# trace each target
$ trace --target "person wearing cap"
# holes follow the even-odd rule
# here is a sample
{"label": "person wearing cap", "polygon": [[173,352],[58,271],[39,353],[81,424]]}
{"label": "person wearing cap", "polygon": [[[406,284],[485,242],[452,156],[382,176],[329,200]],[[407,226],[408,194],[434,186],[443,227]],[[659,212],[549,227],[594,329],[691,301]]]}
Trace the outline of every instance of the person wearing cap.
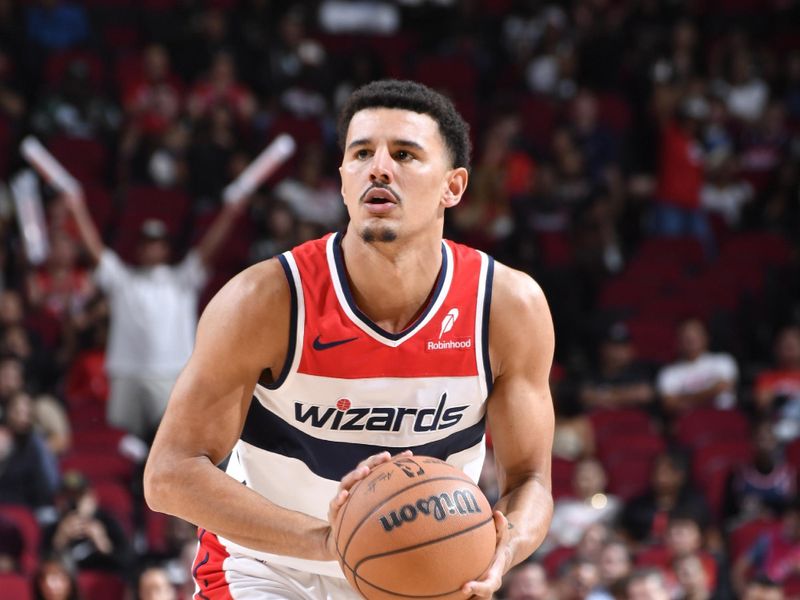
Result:
{"label": "person wearing cap", "polygon": [[587,378],[581,387],[580,396],[581,402],[586,409],[602,409],[639,407],[644,408],[651,406],[655,398],[655,393],[651,375],[635,360],[635,353],[628,328],[623,322],[611,324],[600,343],[597,368]]}
{"label": "person wearing cap", "polygon": [[141,223],[136,251],[137,265],[128,265],[112,250],[104,244],[81,197],[71,197],[66,200],[76,221],[83,243],[96,267],[94,278],[100,289],[107,295],[110,306],[110,326],[105,365],[110,385],[107,413],[107,422],[146,440],[153,435],[165,410],[170,392],[179,373],[191,354],[198,317],[198,298],[206,283],[214,255],[221,246],[247,202],[226,204],[199,243],[177,264],[170,263],[172,249],[169,229],[162,220],[148,219]]}

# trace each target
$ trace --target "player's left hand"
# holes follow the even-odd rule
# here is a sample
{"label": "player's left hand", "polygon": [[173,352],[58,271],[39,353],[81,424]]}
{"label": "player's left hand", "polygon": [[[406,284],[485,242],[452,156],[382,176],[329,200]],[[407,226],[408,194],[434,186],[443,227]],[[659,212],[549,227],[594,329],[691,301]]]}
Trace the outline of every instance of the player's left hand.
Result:
{"label": "player's left hand", "polygon": [[510,545],[509,522],[501,511],[494,511],[493,516],[497,534],[497,539],[495,555],[490,565],[477,580],[468,582],[461,588],[465,597],[471,599],[487,599],[492,598],[493,593],[501,587],[503,575],[511,565],[512,557],[512,551]]}

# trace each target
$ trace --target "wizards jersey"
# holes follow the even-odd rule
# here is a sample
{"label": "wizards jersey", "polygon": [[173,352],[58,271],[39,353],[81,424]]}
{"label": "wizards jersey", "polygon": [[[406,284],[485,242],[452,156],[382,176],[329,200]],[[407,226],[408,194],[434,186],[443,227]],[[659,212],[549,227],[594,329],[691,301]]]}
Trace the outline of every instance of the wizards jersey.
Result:
{"label": "wizards jersey", "polygon": [[[414,454],[436,456],[462,469],[477,482],[485,455],[485,403],[492,384],[488,347],[488,328],[494,260],[477,250],[443,240],[442,266],[429,303],[417,320],[398,334],[384,331],[357,308],[349,287],[339,233],[301,245],[279,257],[291,289],[291,334],[284,368],[272,385],[257,385],[243,430],[228,467],[228,473],[278,505],[326,520],[329,502],[336,493],[340,479],[366,457],[388,449],[393,454],[409,448]],[[221,539],[229,552],[249,555],[265,561],[325,575],[343,576],[336,562],[313,561],[258,552]]]}

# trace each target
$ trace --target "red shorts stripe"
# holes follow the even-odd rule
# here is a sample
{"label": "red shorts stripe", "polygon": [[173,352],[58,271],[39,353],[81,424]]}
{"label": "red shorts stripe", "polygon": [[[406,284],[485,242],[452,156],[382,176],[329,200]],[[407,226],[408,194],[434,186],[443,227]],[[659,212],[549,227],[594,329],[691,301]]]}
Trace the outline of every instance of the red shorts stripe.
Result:
{"label": "red shorts stripe", "polygon": [[219,541],[216,535],[201,528],[198,531],[199,547],[192,568],[192,575],[199,589],[194,596],[194,600],[233,600],[225,575],[223,564],[229,554]]}

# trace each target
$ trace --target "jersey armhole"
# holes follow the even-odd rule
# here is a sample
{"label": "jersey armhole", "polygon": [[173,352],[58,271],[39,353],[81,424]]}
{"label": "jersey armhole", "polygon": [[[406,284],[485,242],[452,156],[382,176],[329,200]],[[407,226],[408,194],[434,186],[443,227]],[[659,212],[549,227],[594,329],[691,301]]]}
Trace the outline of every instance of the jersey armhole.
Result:
{"label": "jersey armhole", "polygon": [[481,262],[480,275],[478,283],[478,301],[476,309],[476,335],[479,341],[476,345],[476,358],[481,379],[481,385],[487,397],[491,393],[493,386],[493,376],[490,358],[489,345],[489,328],[494,270],[494,258],[481,252]]}
{"label": "jersey armhole", "polygon": [[296,273],[296,265],[289,251],[277,257],[284,271],[290,291],[290,328],[287,351],[283,366],[279,375],[272,383],[263,386],[267,389],[276,391],[286,380],[296,366],[296,358],[299,358],[298,345],[298,340],[302,333],[302,326],[299,321],[299,312],[302,308],[302,290],[300,286],[299,277]]}

